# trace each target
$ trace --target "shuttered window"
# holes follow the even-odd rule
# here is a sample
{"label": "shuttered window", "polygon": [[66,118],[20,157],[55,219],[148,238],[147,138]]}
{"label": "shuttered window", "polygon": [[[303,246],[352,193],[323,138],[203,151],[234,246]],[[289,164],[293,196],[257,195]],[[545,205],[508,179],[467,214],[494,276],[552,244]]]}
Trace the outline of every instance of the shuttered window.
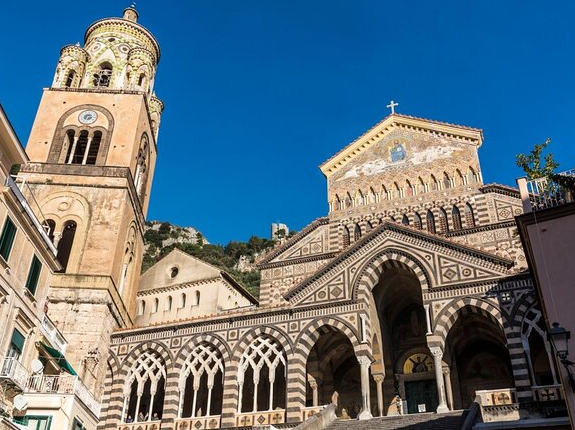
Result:
{"label": "shuttered window", "polygon": [[7,262],[9,257],[17,230],[15,225],[9,217],[7,217],[3,228],[0,237],[0,254]]}
{"label": "shuttered window", "polygon": [[26,284],[26,288],[33,294],[35,293],[42,267],[40,260],[34,255],[31,263]]}

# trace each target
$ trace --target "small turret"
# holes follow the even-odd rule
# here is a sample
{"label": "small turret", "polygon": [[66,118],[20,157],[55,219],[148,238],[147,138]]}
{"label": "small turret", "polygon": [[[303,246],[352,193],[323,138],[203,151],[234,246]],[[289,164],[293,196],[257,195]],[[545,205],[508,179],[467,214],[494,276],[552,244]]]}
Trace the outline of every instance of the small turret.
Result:
{"label": "small turret", "polygon": [[139,16],[135,8],[134,4],[131,5],[131,6],[123,10],[123,19],[125,19],[133,22],[137,22],[138,16]]}

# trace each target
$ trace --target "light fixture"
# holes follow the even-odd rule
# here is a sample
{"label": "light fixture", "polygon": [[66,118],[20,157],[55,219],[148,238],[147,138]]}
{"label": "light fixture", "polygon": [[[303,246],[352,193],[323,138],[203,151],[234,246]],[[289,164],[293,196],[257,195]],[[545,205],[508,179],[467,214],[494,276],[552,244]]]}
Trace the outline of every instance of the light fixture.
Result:
{"label": "light fixture", "polygon": [[570,331],[569,331],[562,327],[556,322],[554,322],[551,329],[548,334],[548,338],[560,362],[566,370],[569,383],[574,393],[575,391],[575,379],[571,371],[571,366],[575,364],[567,358],[569,353],[568,344],[570,337]]}

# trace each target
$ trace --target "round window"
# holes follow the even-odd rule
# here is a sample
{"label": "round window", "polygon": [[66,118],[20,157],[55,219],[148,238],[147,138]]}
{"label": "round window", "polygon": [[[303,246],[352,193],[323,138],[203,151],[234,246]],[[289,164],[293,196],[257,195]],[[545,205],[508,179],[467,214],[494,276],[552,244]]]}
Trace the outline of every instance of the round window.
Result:
{"label": "round window", "polygon": [[179,269],[176,267],[172,267],[170,270],[170,276],[171,278],[175,278],[178,274],[179,273]]}

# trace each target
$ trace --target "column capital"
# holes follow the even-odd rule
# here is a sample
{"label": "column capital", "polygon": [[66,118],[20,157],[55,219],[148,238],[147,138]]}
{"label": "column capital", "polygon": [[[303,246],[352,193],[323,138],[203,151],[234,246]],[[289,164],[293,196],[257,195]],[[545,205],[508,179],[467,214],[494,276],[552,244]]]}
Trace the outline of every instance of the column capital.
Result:
{"label": "column capital", "polygon": [[449,375],[450,373],[450,368],[446,366],[444,366],[443,368],[442,366],[442,371],[444,375]]}
{"label": "column capital", "polygon": [[381,374],[376,374],[372,375],[373,379],[378,383],[382,383],[385,377],[385,375]]}
{"label": "column capital", "polygon": [[439,347],[430,347],[429,349],[431,353],[435,359],[441,359],[443,356],[443,350]]}
{"label": "column capital", "polygon": [[318,384],[317,381],[313,380],[308,380],[308,382],[311,388],[314,390],[318,388]]}
{"label": "column capital", "polygon": [[367,366],[371,365],[372,361],[373,360],[369,357],[365,355],[361,355],[356,357],[358,361],[361,366]]}

